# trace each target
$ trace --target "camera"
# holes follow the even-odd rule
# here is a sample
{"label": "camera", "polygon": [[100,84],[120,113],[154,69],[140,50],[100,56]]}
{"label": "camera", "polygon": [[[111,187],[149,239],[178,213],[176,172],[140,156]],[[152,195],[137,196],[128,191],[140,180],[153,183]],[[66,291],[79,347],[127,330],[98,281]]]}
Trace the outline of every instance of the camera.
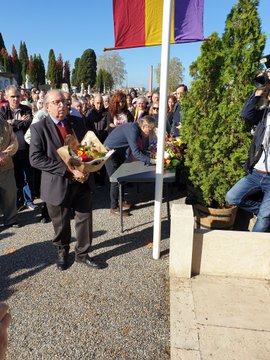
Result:
{"label": "camera", "polygon": [[269,88],[270,84],[270,55],[267,55],[260,59],[260,63],[262,67],[259,74],[256,76],[254,80],[254,84],[255,86],[258,90],[263,89],[268,86]]}

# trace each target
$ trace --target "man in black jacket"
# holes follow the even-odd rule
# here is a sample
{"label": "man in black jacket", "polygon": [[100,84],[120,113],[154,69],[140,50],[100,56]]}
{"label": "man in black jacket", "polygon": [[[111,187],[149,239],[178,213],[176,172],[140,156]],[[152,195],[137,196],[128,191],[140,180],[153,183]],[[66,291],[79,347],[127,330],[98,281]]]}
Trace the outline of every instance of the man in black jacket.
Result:
{"label": "man in black jacket", "polygon": [[66,100],[63,93],[59,90],[51,90],[46,94],[44,103],[48,113],[47,117],[36,123],[31,126],[30,159],[32,166],[42,171],[41,182],[41,199],[46,202],[49,215],[53,224],[55,235],[53,242],[57,247],[58,253],[57,268],[65,271],[68,267],[68,260],[71,238],[71,230],[70,226],[71,216],[71,207],[75,212],[75,226],[77,238],[77,242],[75,248],[75,261],[86,265],[93,268],[100,268],[100,265],[95,262],[89,257],[88,253],[91,249],[92,235],[92,192],[93,188],[92,177],[77,170],[69,167],[63,162],[56,151],[65,143],[65,139],[68,134],[75,134],[78,140],[81,141],[86,133],[86,128],[84,122],[73,117],[67,119],[67,113]]}
{"label": "man in black jacket", "polygon": [[13,156],[15,178],[17,190],[17,207],[18,211],[25,207],[25,206],[33,210],[38,206],[33,204],[32,194],[33,186],[33,170],[30,165],[29,160],[29,145],[24,141],[24,136],[32,121],[32,112],[29,107],[20,103],[20,91],[13,85],[9,85],[5,91],[5,96],[10,105],[0,107],[0,117],[8,122],[11,126],[17,137],[19,145],[18,152]]}
{"label": "man in black jacket", "polygon": [[[269,88],[263,88],[255,91],[247,100],[243,109],[241,116],[253,125],[256,125],[256,129],[249,151],[248,158],[244,166],[245,170],[248,174],[236,183],[229,191],[226,195],[226,200],[230,205],[234,205],[256,215],[257,219],[252,231],[257,232],[265,232],[270,225],[270,110],[269,106],[270,98]],[[268,104],[264,107],[258,106],[262,97],[266,98]],[[263,192],[263,197],[254,198],[254,195],[258,195]]]}

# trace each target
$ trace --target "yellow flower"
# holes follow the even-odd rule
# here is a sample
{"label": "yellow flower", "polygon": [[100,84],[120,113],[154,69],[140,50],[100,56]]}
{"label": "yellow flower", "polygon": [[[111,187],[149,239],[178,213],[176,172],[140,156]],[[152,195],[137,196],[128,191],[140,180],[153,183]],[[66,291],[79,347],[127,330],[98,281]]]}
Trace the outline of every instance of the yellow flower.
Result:
{"label": "yellow flower", "polygon": [[79,150],[77,153],[78,157],[79,156],[83,155],[83,151]]}
{"label": "yellow flower", "polygon": [[170,160],[168,158],[166,161],[167,166],[168,165],[170,164]]}

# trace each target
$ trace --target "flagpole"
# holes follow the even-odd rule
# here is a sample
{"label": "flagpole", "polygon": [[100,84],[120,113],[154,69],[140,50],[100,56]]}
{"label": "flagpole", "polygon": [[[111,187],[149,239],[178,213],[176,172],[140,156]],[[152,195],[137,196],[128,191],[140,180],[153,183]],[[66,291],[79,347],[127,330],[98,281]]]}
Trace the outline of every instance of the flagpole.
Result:
{"label": "flagpole", "polygon": [[152,92],[153,82],[153,67],[154,66],[150,65],[150,71],[149,86],[149,92],[153,93]]}
{"label": "flagpole", "polygon": [[163,167],[164,149],[165,135],[167,111],[167,100],[168,78],[168,70],[170,50],[170,32],[172,0],[164,0],[163,5],[163,16],[161,58],[160,88],[159,118],[158,125],[158,134],[156,171],[155,194],[154,219],[153,249],[153,259],[157,260],[160,256],[161,225],[161,211],[163,187],[163,175],[164,171]]}

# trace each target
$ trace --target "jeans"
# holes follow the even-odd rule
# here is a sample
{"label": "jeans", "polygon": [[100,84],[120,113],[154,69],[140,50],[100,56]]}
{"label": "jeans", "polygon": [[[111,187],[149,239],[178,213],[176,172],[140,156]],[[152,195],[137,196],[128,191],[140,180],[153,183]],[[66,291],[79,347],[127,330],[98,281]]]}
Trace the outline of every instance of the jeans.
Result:
{"label": "jeans", "polygon": [[[257,232],[266,232],[270,224],[270,175],[261,173],[254,169],[251,173],[244,177],[240,180],[230,189],[226,195],[226,201],[231,205],[236,205],[240,208],[248,212],[256,215],[257,219],[252,231]],[[258,194],[258,198],[254,198],[254,194]],[[263,193],[263,197],[260,199],[260,193]]]}

